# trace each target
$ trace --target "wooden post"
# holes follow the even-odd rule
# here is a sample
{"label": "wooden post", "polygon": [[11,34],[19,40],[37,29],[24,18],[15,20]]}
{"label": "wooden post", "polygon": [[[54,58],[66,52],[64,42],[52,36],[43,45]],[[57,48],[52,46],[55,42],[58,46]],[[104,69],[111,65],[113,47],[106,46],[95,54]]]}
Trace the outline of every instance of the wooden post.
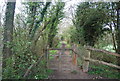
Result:
{"label": "wooden post", "polygon": [[65,50],[66,44],[62,43],[62,47],[60,48],[62,48],[61,52],[62,56],[65,52]]}
{"label": "wooden post", "polygon": [[77,63],[77,55],[75,53],[73,56],[73,63],[76,67]]}
{"label": "wooden post", "polygon": [[[77,55],[73,52],[73,57],[72,62],[76,67],[77,65]],[[77,51],[76,50],[76,45],[74,44],[72,48],[73,48],[73,51]]]}
{"label": "wooden post", "polygon": [[47,69],[49,66],[49,50],[47,48]]}
{"label": "wooden post", "polygon": [[59,64],[59,70],[62,71],[62,55],[66,54],[65,53],[65,49],[66,45],[65,43],[62,43],[61,49],[63,50],[60,51],[59,58],[59,62],[60,66]]}
{"label": "wooden post", "polygon": [[[89,65],[89,61],[88,60],[84,60],[83,65],[83,72],[88,72]],[[87,50],[87,53],[84,58],[90,58],[90,51]]]}
{"label": "wooden post", "polygon": [[49,51],[47,46],[46,52],[46,56],[45,54],[46,58],[46,65],[48,69],[49,66]]}

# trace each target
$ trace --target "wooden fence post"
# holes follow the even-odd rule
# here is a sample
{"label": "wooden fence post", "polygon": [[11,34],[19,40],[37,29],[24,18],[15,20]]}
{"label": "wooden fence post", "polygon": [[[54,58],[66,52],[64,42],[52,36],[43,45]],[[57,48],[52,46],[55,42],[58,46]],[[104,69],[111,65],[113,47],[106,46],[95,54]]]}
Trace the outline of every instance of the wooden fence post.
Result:
{"label": "wooden fence post", "polygon": [[49,53],[48,46],[45,51],[46,56],[45,54],[46,60],[46,65],[48,69],[49,65]]}
{"label": "wooden fence post", "polygon": [[[83,69],[83,72],[88,72],[89,65],[89,61],[84,59],[83,66],[82,65]],[[83,57],[86,58],[90,58],[90,51],[87,50],[87,54]]]}
{"label": "wooden fence post", "polygon": [[[73,51],[73,57],[72,61],[75,66],[77,66],[77,56]],[[75,44],[71,47],[74,49],[72,50],[76,52],[76,45]]]}

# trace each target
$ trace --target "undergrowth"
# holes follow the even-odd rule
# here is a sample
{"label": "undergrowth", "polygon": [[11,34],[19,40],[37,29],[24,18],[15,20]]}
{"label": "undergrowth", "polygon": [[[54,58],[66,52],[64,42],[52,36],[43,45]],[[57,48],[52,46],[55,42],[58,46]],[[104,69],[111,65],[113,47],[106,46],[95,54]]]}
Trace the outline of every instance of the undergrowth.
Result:
{"label": "undergrowth", "polygon": [[100,76],[112,79],[120,79],[120,73],[114,68],[104,65],[98,65],[100,66],[96,65],[98,66],[94,65],[90,65],[90,69],[88,73],[91,74],[93,74],[100,75]]}

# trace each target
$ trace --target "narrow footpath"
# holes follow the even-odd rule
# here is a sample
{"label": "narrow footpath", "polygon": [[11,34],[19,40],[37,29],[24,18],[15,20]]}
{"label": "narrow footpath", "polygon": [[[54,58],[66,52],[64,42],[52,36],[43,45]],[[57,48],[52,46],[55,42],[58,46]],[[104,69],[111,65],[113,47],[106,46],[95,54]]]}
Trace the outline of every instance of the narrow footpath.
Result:
{"label": "narrow footpath", "polygon": [[90,75],[81,71],[83,70],[77,66],[73,65],[72,60],[72,56],[70,55],[70,51],[65,51],[62,55],[61,51],[58,51],[58,55],[57,53],[54,57],[54,59],[50,60],[49,67],[51,69],[55,72],[51,73],[53,74],[49,76],[49,79],[102,79],[102,77],[99,77],[95,75]]}

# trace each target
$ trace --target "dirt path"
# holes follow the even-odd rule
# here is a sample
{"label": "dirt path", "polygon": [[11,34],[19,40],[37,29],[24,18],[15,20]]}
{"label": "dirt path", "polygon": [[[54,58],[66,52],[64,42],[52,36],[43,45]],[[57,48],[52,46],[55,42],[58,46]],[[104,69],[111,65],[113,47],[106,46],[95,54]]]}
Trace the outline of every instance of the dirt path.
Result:
{"label": "dirt path", "polygon": [[[98,77],[94,75],[88,75],[87,73],[83,73],[82,70],[83,69],[78,68],[78,67],[73,65],[72,62],[72,56],[71,56],[69,51],[65,51],[65,53],[60,55],[59,54],[61,53],[58,53],[55,57],[54,55],[55,58],[51,60],[49,64],[50,64],[49,67],[50,68],[55,71],[53,73],[53,74],[49,76],[49,79],[92,79],[97,77],[99,79],[102,77]],[[61,56],[61,59],[59,59],[60,57],[58,56]]]}

